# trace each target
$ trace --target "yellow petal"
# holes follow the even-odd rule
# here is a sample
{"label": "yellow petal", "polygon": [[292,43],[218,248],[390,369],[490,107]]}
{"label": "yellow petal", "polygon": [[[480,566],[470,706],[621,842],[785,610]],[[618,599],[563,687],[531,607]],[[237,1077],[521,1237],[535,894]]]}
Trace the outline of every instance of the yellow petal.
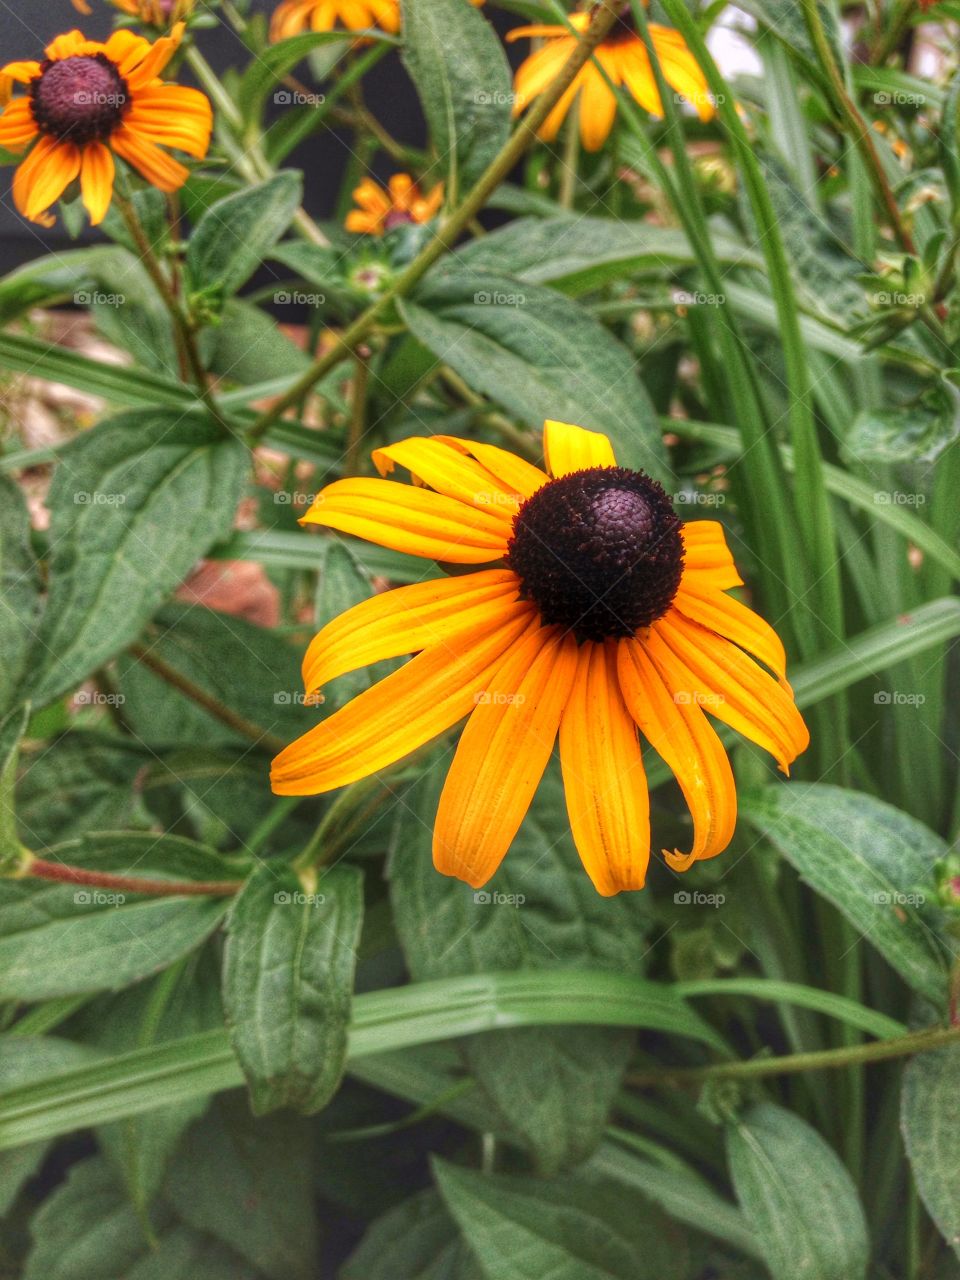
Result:
{"label": "yellow petal", "polygon": [[659,61],[664,78],[671,87],[694,106],[701,120],[708,121],[714,114],[714,107],[706,77],[680,34],[674,30],[650,23],[650,37]]}
{"label": "yellow petal", "polygon": [[102,221],[111,203],[115,170],[113,155],[107,146],[97,142],[87,143],[83,150],[81,177],[81,194],[83,203],[90,217],[91,223],[94,227]]}
{"label": "yellow petal", "polygon": [[374,451],[373,460],[381,476],[389,475],[397,464],[407,468],[416,480],[444,495],[485,511],[501,520],[507,527],[507,538],[519,504],[519,497],[479,462],[441,440],[418,437],[414,437]]}
{"label": "yellow petal", "polygon": [[653,625],[645,642],[647,652],[675,691],[682,691],[702,705],[704,709],[771,753],[777,760],[782,771],[788,773],[790,764],[810,744],[807,728],[789,693],[739,648],[672,609]]}
{"label": "yellow petal", "polygon": [[743,585],[726,541],[722,524],[716,521],[692,521],[681,526],[681,534],[684,544],[684,580],[723,590]]}
{"label": "yellow petal", "polygon": [[396,588],[362,602],[323,627],[308,648],[302,668],[306,694],[311,695],[337,677],[383,659],[398,657],[436,646],[459,646],[465,633],[481,628],[491,613],[499,612],[500,605],[518,599],[519,581],[509,569],[495,569]]}
{"label": "yellow petal", "polygon": [[671,687],[647,653],[643,640],[630,639],[620,642],[618,650],[618,675],[624,702],[645,737],[672,770],[682,790],[694,821],[694,840],[689,854],[663,852],[668,863],[674,870],[686,870],[694,861],[718,855],[728,846],[736,826],[737,804],[735,783],[723,745],[698,704]]}
{"label": "yellow petal", "polygon": [[544,454],[548,472],[554,478],[585,469],[617,466],[610,440],[605,435],[587,430],[579,426],[548,420],[544,428]]}
{"label": "yellow petal", "polygon": [[435,439],[475,458],[504,485],[508,492],[514,492],[524,499],[529,497],[550,480],[549,476],[535,465],[508,451],[488,443],[462,440],[452,436],[436,436]]}
{"label": "yellow petal", "polygon": [[29,98],[20,98],[10,101],[0,116],[0,146],[12,151],[19,151],[37,136],[38,129],[30,107]]}
{"label": "yellow petal", "polygon": [[519,602],[492,612],[485,625],[454,653],[442,645],[426,651],[365,692],[289,746],[275,759],[271,776],[272,788],[277,795],[310,795],[332,790],[370,775],[390,765],[450,728],[473,709],[477,693],[485,687],[511,644],[529,626],[534,615],[530,606]]}
{"label": "yellow petal", "polygon": [[767,665],[782,680],[786,680],[786,654],[780,638],[771,626],[751,609],[723,592],[702,584],[694,575],[685,575],[673,603],[674,607],[687,618],[735,643]]}
{"label": "yellow petal", "polygon": [[60,197],[68,185],[80,174],[80,150],[75,146],[44,135],[37,143],[18,169],[14,177],[13,194],[16,207],[27,219],[48,225],[47,212]]}
{"label": "yellow petal", "polygon": [[442,792],[435,825],[433,850],[436,869],[479,888],[495,871],[519,829],[551,755],[561,716],[577,666],[577,645],[571,635],[561,636],[556,628],[543,628],[537,620],[524,638],[514,644],[483,687],[480,699],[463,733]]}
{"label": "yellow petal", "polygon": [[395,550],[444,562],[481,564],[497,560],[505,553],[510,529],[499,516],[437,493],[390,481],[367,478],[352,478],[334,482],[323,490],[300,523],[324,525]]}
{"label": "yellow petal", "polygon": [[617,668],[617,644],[610,640],[605,644],[586,643],[580,648],[578,672],[560,725],[560,751],[565,793],[572,834],[585,867],[597,891],[605,896],[643,887],[650,854],[649,796],[636,724],[627,709],[620,690]]}
{"label": "yellow petal", "polygon": [[[584,78],[579,110],[581,138],[586,151],[595,152],[601,149],[609,136],[615,120],[617,105],[616,95],[595,67],[587,66]],[[619,83],[615,59],[604,59],[605,68],[615,83]]]}
{"label": "yellow petal", "polygon": [[129,163],[149,182],[161,191],[170,192],[178,190],[189,176],[189,171],[172,157],[168,155],[152,142],[124,124],[110,136],[110,145],[114,152]]}

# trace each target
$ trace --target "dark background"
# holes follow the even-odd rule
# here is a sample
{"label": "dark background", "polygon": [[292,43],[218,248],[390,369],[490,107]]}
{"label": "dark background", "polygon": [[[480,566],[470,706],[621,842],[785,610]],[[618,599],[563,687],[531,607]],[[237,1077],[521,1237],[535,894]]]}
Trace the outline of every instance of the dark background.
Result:
{"label": "dark background", "polygon": [[[103,0],[91,0],[92,15],[88,17],[77,12],[69,0],[0,0],[0,66],[12,60],[42,58],[43,47],[59,34],[78,26],[90,38],[105,39],[113,28],[116,11]],[[291,155],[287,163],[305,171],[305,206],[318,221],[332,216],[344,169],[350,154],[350,134],[322,130]],[[396,54],[390,54],[380,62],[363,86],[368,105],[401,142],[423,145],[422,121],[416,94]],[[10,195],[13,166],[0,170],[0,271],[6,271],[51,249],[61,248],[70,243],[60,219],[49,231],[26,222],[15,212]],[[220,73],[232,66],[246,67],[250,56],[233,31],[221,22],[215,29],[197,31],[198,42],[209,60]],[[374,165],[374,175],[383,180],[398,168],[391,158],[380,153]],[[489,15],[501,32],[518,23],[515,17],[490,11]],[[253,10],[270,14],[280,0],[254,0]],[[509,49],[514,64],[524,56],[523,44]],[[309,83],[309,67],[305,62],[297,70],[297,75]],[[82,239],[95,240],[101,236],[88,230]],[[185,69],[177,78],[190,83],[190,75]]]}

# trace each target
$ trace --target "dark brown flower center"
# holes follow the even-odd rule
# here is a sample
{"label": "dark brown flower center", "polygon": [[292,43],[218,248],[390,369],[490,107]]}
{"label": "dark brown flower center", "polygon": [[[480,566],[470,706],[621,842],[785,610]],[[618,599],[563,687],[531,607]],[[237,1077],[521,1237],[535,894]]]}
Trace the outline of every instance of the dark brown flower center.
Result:
{"label": "dark brown flower center", "polygon": [[537,605],[544,623],[563,625],[581,641],[629,636],[666,614],[679,586],[684,566],[680,520],[662,486],[643,473],[622,468],[595,468],[569,474],[545,485],[519,508],[506,561],[521,579],[521,595]]}
{"label": "dark brown flower center", "polygon": [[32,82],[30,88],[33,114],[39,129],[61,141],[79,144],[106,140],[121,123],[129,103],[128,86],[115,65],[106,55],[100,53],[92,55],[78,55],[42,64],[40,76]]}
{"label": "dark brown flower center", "polygon": [[384,222],[384,227],[387,232],[399,226],[413,224],[415,220],[412,214],[408,211],[397,209],[393,209],[387,215]]}

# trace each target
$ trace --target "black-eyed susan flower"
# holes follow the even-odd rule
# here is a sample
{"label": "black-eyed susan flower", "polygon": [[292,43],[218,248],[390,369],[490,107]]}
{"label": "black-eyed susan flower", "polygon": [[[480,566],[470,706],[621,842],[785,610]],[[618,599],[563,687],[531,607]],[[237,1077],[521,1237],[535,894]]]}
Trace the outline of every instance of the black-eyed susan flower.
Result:
{"label": "black-eyed susan flower", "polygon": [[[654,116],[662,117],[663,109],[652,64],[634,19],[630,3],[623,3],[616,24],[594,53],[613,85],[623,85],[642,108]],[[586,151],[600,150],[612,130],[617,108],[617,96],[592,60],[585,65],[542,125],[538,135],[547,142],[555,139],[573,104],[578,103],[581,138]],[[525,37],[545,39],[545,43],[525,60],[516,73],[514,115],[520,114],[557,77],[576,46],[578,36],[562,25],[542,24],[516,28],[507,34],[510,41]],[[714,110],[705,76],[678,31],[650,22],[648,31],[665,79],[677,93],[692,104],[703,121],[712,117]],[[570,23],[579,35],[591,24],[589,13],[571,14]]]}
{"label": "black-eyed susan flower", "polygon": [[187,168],[161,148],[174,148],[201,159],[207,154],[213,117],[207,97],[195,89],[165,83],[159,77],[179,45],[184,25],[178,24],[169,35],[152,43],[126,29],[117,31],[104,43],[88,40],[77,30],[59,36],[46,48],[44,61],[10,62],[0,73],[27,87],[27,94],[10,99],[0,116],[0,145],[16,153],[32,147],[14,175],[13,194],[17,209],[30,220],[51,226],[53,220],[48,211],[74,179],[79,179],[81,197],[93,224],[101,222],[111,203],[115,173],[115,155],[126,161],[151,184],[166,192],[180,188],[189,174]]}
{"label": "black-eyed susan flower", "polygon": [[425,196],[419,186],[409,174],[397,174],[390,178],[386,190],[370,178],[363,180],[353,192],[353,200],[358,207],[349,213],[345,222],[345,229],[354,233],[380,236],[397,226],[408,224],[423,224],[435,217],[443,202],[443,183],[438,184]]}
{"label": "black-eyed susan flower", "polygon": [[809,739],[786,680],[784,648],[768,623],[726,593],[741,584],[719,522],[681,522],[662,487],[643,473],[618,467],[606,436],[551,421],[545,430],[546,472],[496,446],[442,436],[410,439],[374,452],[382,477],[399,465],[413,473],[415,486],[374,478],[342,479],[325,488],[303,520],[431,560],[475,567],[476,571],[405,586],[365,601],[322,629],[303,661],[307,693],[314,700],[326,682],[372,662],[416,653],[412,660],[309,731],[275,759],[271,782],[280,795],[316,794],[338,788],[389,766],[469,716],[445,783],[435,824],[434,858],[437,869],[479,887],[495,872],[519,828],[558,739],[570,826],[584,865],[600,894],[643,887],[650,853],[649,799],[640,742],[641,734],[674,771],[691,811],[694,829],[690,851],[663,851],[668,864],[679,872],[726,849],[735,828],[737,801],[731,767],[708,713],[771,752],[785,772]]}
{"label": "black-eyed susan flower", "polygon": [[401,28],[400,0],[284,0],[274,12],[271,24],[271,40],[276,41],[290,37],[307,30],[328,31],[340,26],[350,30],[366,30],[378,28],[395,35]]}
{"label": "black-eyed susan flower", "polygon": [[[195,8],[196,0],[108,0],[113,7],[137,19],[144,24],[160,29],[166,29],[190,16]],[[91,14],[92,10],[88,0],[72,0],[74,7],[85,15]]]}

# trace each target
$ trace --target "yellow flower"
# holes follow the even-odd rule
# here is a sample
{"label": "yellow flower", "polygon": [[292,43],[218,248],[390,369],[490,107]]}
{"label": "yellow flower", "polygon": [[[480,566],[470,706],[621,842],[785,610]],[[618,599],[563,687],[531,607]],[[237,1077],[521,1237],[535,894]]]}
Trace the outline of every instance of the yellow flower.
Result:
{"label": "yellow flower", "polygon": [[116,31],[105,43],[88,40],[77,30],[59,36],[45,49],[45,61],[16,61],[0,69],[0,74],[27,86],[27,95],[11,99],[0,115],[0,145],[16,153],[34,144],[14,175],[13,196],[17,209],[30,220],[49,226],[54,222],[49,210],[71,182],[79,177],[81,197],[94,226],[103,220],[112,199],[116,155],[133,166],[148,182],[166,192],[180,188],[189,171],[160,147],[176,148],[200,159],[207,154],[213,117],[208,99],[195,89],[164,83],[159,76],[176,51],[184,28],[179,23],[169,35],[152,43],[126,29]]}
{"label": "yellow flower", "polygon": [[[340,24],[349,30],[362,30],[378,27],[392,34],[398,33],[401,28],[400,0],[284,0],[275,11],[271,25],[271,40],[276,41],[290,37],[309,29],[316,31],[328,31]],[[470,0],[475,5],[482,5],[485,0]]]}
{"label": "yellow flower", "polygon": [[[623,85],[643,109],[660,118],[663,110],[654,73],[644,43],[635,27],[629,3],[625,5],[616,25],[594,54],[614,85]],[[586,64],[547,118],[538,135],[548,142],[554,139],[578,95],[581,138],[586,151],[598,151],[609,136],[616,116],[617,97],[592,61]],[[523,37],[543,37],[547,42],[527,58],[516,73],[514,115],[519,114],[554,80],[574,50],[578,37],[561,25],[536,25],[513,29],[507,36],[509,42]],[[715,114],[706,79],[679,32],[651,22],[648,31],[667,83],[694,106],[703,121]],[[569,20],[579,34],[589,26],[590,14],[573,14]]]}
{"label": "yellow flower", "polygon": [[619,468],[606,436],[550,421],[544,437],[547,472],[490,444],[443,437],[409,439],[373,453],[381,476],[400,465],[413,474],[415,486],[374,478],[342,479],[325,488],[303,520],[442,563],[477,566],[474,572],[397,588],[360,604],[321,630],[305,655],[304,680],[311,700],[333,678],[382,659],[418,655],[287,747],[273,763],[273,790],[280,795],[315,794],[343,786],[387,767],[469,716],[445,783],[435,824],[433,857],[438,870],[479,887],[493,875],[519,829],[558,736],[570,827],[585,867],[601,895],[643,887],[650,853],[649,800],[638,730],[674,771],[690,808],[694,830],[689,852],[663,851],[668,864],[678,872],[727,848],[736,823],[736,788],[726,753],[707,712],[773,753],[784,772],[809,741],[786,678],[784,648],[770,625],[726,592],[742,584],[718,521],[681,522],[662,487],[642,473]]}
{"label": "yellow flower", "polygon": [[421,224],[431,220],[440,209],[443,199],[443,183],[438,183],[426,197],[416,182],[407,174],[396,174],[390,179],[386,190],[369,178],[363,180],[353,193],[354,202],[360,207],[351,211],[346,218],[345,227],[350,232],[380,236],[394,227],[406,223]]}
{"label": "yellow flower", "polygon": [[[108,0],[114,7],[147,24],[160,29],[167,29],[176,23],[189,17],[195,8],[195,0]],[[83,14],[88,15],[93,11],[87,0],[72,0],[74,7]]]}

